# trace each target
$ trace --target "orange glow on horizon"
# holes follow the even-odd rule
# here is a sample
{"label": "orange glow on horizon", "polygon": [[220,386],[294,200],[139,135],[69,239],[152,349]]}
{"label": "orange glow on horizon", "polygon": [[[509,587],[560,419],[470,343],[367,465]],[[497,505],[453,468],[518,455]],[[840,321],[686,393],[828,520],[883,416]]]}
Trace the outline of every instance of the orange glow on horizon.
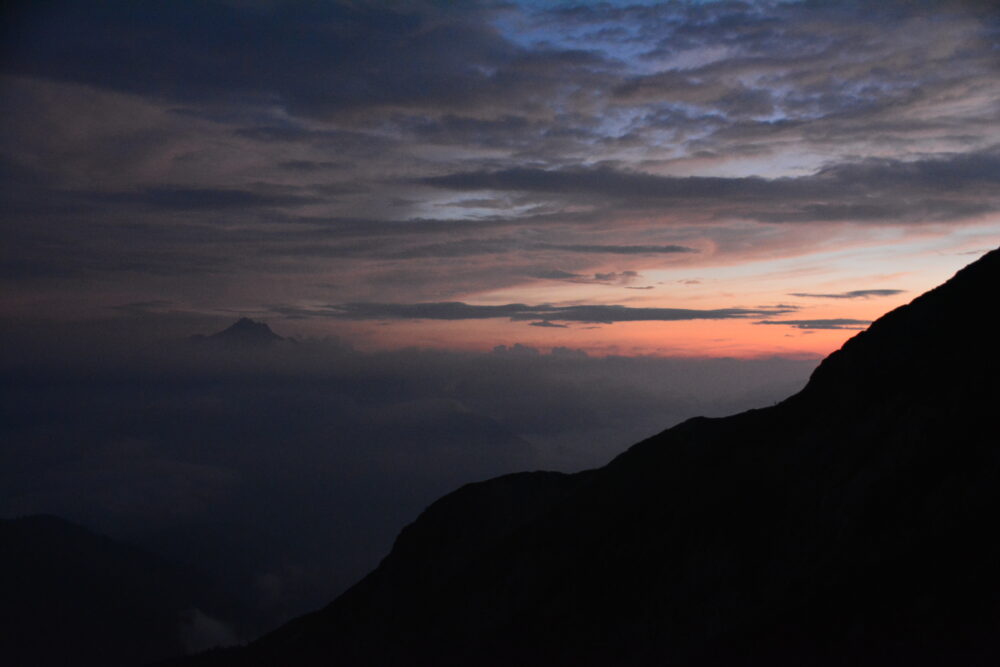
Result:
{"label": "orange glow on horizon", "polygon": [[713,357],[756,358],[766,357],[820,358],[838,348],[858,331],[845,329],[823,329],[803,330],[791,326],[754,324],[758,319],[700,320],[669,322],[623,322],[611,324],[570,323],[562,327],[538,327],[525,323],[498,319],[455,322],[428,320],[354,324],[345,337],[360,349],[369,350],[407,348],[445,349],[484,352],[500,345],[512,346],[518,344],[535,348],[544,353],[558,347],[581,350],[592,356],[616,356]]}

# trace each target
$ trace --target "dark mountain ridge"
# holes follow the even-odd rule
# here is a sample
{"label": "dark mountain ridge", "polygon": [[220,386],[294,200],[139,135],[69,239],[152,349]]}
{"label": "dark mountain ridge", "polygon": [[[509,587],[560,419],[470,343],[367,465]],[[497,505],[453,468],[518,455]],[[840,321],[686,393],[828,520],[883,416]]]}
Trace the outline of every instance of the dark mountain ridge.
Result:
{"label": "dark mountain ridge", "polygon": [[719,419],[694,418],[632,447],[603,468],[574,475],[525,472],[467,486],[433,504],[400,535],[393,550],[376,570],[323,610],[294,621],[243,649],[209,654],[200,659],[209,664],[480,665],[763,665],[1000,664],[1000,649],[995,640],[1000,623],[1000,550],[993,535],[1000,511],[1000,448],[993,419],[998,402],[995,333],[982,319],[1000,284],[1000,249],[986,255],[941,286],[884,316],[822,362],[803,391],[775,406]]}

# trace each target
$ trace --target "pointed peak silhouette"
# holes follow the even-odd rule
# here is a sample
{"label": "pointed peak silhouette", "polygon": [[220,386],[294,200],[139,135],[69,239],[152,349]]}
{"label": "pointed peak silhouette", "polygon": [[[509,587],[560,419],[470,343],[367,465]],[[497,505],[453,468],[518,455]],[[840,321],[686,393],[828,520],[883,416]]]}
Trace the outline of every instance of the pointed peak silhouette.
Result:
{"label": "pointed peak silhouette", "polygon": [[209,341],[220,344],[247,347],[267,346],[281,341],[290,340],[274,333],[266,323],[255,321],[249,318],[244,317],[223,330],[208,336],[195,336],[194,341]]}

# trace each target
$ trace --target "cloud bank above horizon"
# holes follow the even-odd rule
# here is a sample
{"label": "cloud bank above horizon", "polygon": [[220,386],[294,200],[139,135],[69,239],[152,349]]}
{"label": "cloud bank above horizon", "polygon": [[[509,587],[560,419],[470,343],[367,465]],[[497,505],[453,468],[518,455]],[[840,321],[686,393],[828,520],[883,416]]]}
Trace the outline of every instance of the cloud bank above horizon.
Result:
{"label": "cloud bank above horizon", "polygon": [[[1,271],[9,287],[0,303],[7,318],[64,320],[125,316],[221,319],[235,313],[284,318],[310,335],[335,334],[385,347],[425,343],[485,349],[510,341],[663,354],[714,349],[696,343],[711,333],[693,323],[592,318],[605,328],[565,327],[575,311],[754,311],[792,296],[810,320],[868,320],[945,278],[1000,235],[999,16],[986,2],[815,3],[811,2],[517,3],[274,3],[118,2],[24,4],[5,10],[0,102],[6,121],[0,132],[0,170],[4,172]],[[454,317],[448,329],[397,313],[448,301],[479,309],[522,303],[546,304],[563,318],[529,314],[492,334]],[[726,353],[824,353],[843,341],[842,334],[789,338],[787,330],[746,323],[724,330]],[[368,327],[357,317],[314,317],[329,304],[399,304],[388,322]]]}

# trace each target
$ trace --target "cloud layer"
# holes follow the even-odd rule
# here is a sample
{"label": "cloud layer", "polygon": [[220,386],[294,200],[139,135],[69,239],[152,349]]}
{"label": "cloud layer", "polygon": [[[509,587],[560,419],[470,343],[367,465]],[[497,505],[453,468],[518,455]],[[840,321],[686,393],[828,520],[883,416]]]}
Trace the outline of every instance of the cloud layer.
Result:
{"label": "cloud layer", "polygon": [[6,335],[0,389],[7,398],[0,407],[0,517],[42,512],[64,516],[199,568],[257,606],[263,632],[289,616],[320,607],[378,563],[399,530],[435,498],[465,483],[517,470],[545,468],[571,470],[602,464],[628,445],[695,414],[719,415],[772,402],[800,388],[816,360],[693,360],[588,356],[577,349],[539,349],[515,343],[480,354],[408,350],[373,354],[358,352],[333,341],[308,340],[247,349],[180,341],[144,345],[115,343],[103,329],[67,337],[52,331],[20,338]]}
{"label": "cloud layer", "polygon": [[785,314],[792,311],[778,308],[758,309],[737,308],[706,310],[663,308],[638,308],[619,305],[585,305],[561,306],[510,304],[492,306],[467,304],[459,302],[405,304],[381,303],[358,303],[334,305],[319,309],[297,311],[299,315],[365,320],[421,319],[442,320],[468,320],[505,318],[515,321],[541,319],[547,321],[597,323],[609,324],[617,322],[708,320],[737,319]]}
{"label": "cloud layer", "polygon": [[[195,309],[260,308],[266,303],[474,300],[481,293],[534,287],[542,275],[597,276],[718,265],[882,238],[878,229],[895,228],[904,240],[994,220],[999,207],[997,15],[976,3],[882,3],[875,9],[850,3],[705,3],[538,5],[531,3],[271,3],[118,2],[21,4],[6,12],[0,103],[6,120],[0,134],[0,169],[4,173],[1,273],[24,296],[5,300],[6,309],[95,311],[112,304],[165,298]],[[672,307],[664,290],[630,293],[644,307]]]}

